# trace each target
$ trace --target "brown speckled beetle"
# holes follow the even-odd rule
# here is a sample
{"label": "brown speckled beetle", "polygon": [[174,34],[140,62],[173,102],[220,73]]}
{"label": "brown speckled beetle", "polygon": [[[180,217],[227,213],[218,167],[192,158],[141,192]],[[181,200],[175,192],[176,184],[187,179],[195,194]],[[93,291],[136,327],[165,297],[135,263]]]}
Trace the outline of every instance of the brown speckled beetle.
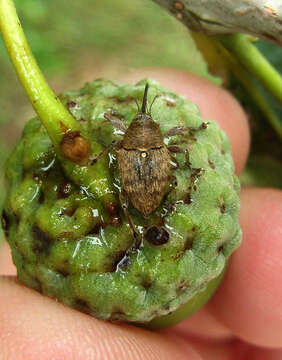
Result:
{"label": "brown speckled beetle", "polygon": [[179,147],[175,145],[171,146],[166,146],[163,138],[181,134],[186,131],[193,131],[207,128],[207,123],[202,123],[200,127],[181,126],[172,128],[164,134],[161,133],[159,124],[152,119],[151,112],[151,108],[155,98],[152,103],[149,110],[147,107],[147,97],[149,85],[146,83],[142,104],[141,111],[138,107],[138,112],[127,129],[121,118],[110,114],[105,114],[105,118],[116,128],[122,131],[124,135],[122,140],[118,141],[106,148],[92,160],[92,164],[96,161],[109,150],[111,146],[114,146],[117,154],[117,161],[121,179],[122,189],[120,195],[120,199],[122,207],[134,234],[137,235],[137,232],[129,214],[128,209],[129,202],[144,216],[151,214],[160,204],[165,194],[168,183],[173,179],[174,181],[173,187],[176,187],[176,177],[171,175],[173,157],[172,159],[170,152],[177,153],[185,153],[186,159],[186,165],[191,169],[188,150]]}

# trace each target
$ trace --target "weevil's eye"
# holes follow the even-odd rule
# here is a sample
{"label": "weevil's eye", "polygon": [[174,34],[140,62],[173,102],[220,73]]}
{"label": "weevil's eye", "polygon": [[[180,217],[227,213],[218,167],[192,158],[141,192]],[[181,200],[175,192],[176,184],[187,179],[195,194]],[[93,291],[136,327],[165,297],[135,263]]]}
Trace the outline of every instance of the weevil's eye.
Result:
{"label": "weevil's eye", "polygon": [[162,227],[152,226],[152,227],[148,229],[145,235],[146,240],[153,245],[158,246],[166,244],[169,240],[169,233]]}

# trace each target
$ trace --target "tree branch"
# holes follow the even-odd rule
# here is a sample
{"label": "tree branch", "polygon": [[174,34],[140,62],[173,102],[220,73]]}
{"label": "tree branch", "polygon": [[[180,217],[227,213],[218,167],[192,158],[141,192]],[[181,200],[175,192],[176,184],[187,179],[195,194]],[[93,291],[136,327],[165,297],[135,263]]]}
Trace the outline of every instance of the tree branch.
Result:
{"label": "tree branch", "polygon": [[281,0],[180,0],[152,0],[172,13],[190,29],[194,31],[200,31],[210,35],[221,34],[244,33],[269,40],[282,46],[282,4]]}

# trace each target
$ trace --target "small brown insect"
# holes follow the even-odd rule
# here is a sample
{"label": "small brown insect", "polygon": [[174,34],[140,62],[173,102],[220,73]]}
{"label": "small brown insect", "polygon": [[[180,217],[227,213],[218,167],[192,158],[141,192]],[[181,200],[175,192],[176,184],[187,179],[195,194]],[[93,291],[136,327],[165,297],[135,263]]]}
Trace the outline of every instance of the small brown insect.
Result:
{"label": "small brown insect", "polygon": [[117,161],[121,179],[122,189],[120,196],[121,205],[135,236],[137,232],[129,214],[128,209],[129,202],[144,216],[151,214],[160,204],[165,194],[168,183],[173,179],[174,181],[173,188],[177,185],[175,176],[171,175],[173,157],[169,153],[185,153],[186,161],[186,165],[191,169],[188,150],[177,146],[166,146],[163,138],[181,134],[186,131],[193,131],[203,129],[207,127],[206,122],[197,128],[188,126],[174,127],[164,134],[161,133],[159,125],[152,119],[151,112],[151,108],[153,103],[157,97],[154,98],[149,110],[147,108],[147,97],[149,85],[146,84],[141,108],[130,124],[128,128],[124,125],[122,118],[117,116],[114,112],[110,114],[105,114],[105,118],[112,123],[112,125],[120,130],[124,133],[122,140],[115,143],[106,148],[97,156],[91,161],[94,163],[109,150],[111,146],[115,147],[117,154]]}
{"label": "small brown insect", "polygon": [[168,149],[164,143],[164,139],[159,126],[152,118],[150,113],[146,109],[148,87],[147,83],[145,90],[141,111],[135,117],[126,131],[121,143],[121,147],[117,152],[117,160],[122,183],[123,190],[127,195],[132,205],[145,216],[153,212],[159,205],[164,195],[167,184],[168,184],[171,167],[171,158]]}

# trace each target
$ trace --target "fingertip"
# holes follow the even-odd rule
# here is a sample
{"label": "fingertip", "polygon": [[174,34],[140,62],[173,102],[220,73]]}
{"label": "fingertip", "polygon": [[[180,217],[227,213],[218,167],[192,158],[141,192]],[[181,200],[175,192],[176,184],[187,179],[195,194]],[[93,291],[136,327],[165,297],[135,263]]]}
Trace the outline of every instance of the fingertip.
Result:
{"label": "fingertip", "polygon": [[211,309],[216,316],[220,320],[233,331],[235,335],[249,342],[259,346],[276,347],[282,347],[282,307],[281,274],[282,262],[281,258],[282,248],[281,236],[282,192],[278,190],[253,188],[243,190],[241,195],[242,203],[240,215],[240,221],[243,232],[243,239],[241,247],[232,255],[229,268],[221,286],[211,302]]}
{"label": "fingertip", "polygon": [[121,325],[99,320],[70,308],[59,303],[19,284],[13,278],[0,278],[1,295],[0,300],[0,349],[5,359],[17,360],[20,353],[22,360],[38,360],[38,354],[44,354],[44,359],[68,359],[85,360],[89,359],[126,360],[130,359],[139,360],[167,360],[171,359],[184,360],[188,356],[190,360],[201,360],[201,356],[194,350],[190,344],[174,337],[166,338],[154,333],[128,325]]}
{"label": "fingertip", "polygon": [[0,275],[15,275],[16,273],[16,269],[13,263],[11,253],[10,247],[6,241],[5,241],[1,244],[0,245]]}

